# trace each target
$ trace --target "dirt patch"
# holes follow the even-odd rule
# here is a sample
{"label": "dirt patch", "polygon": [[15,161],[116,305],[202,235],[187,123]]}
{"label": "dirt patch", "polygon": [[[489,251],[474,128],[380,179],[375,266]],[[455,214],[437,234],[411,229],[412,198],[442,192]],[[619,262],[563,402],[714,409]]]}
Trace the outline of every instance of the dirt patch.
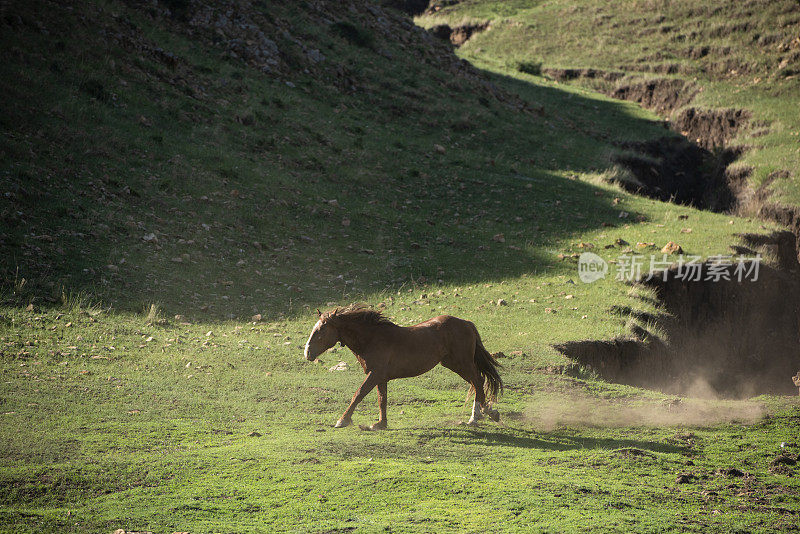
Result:
{"label": "dirt patch", "polygon": [[430,30],[431,34],[440,39],[447,40],[452,44],[457,47],[461,46],[475,34],[486,30],[489,26],[488,22],[473,24],[466,24],[454,27],[445,24],[433,26]]}
{"label": "dirt patch", "polygon": [[647,108],[655,111],[660,114],[667,115],[673,110],[689,104],[697,93],[699,89],[691,83],[678,79],[668,79],[664,78],[621,85],[609,93],[614,98],[636,102]]}
{"label": "dirt patch", "polygon": [[782,206],[775,204],[767,204],[762,206],[759,212],[759,217],[768,220],[773,221],[793,229],[795,233],[800,237],[800,209],[794,207]]}
{"label": "dirt patch", "polygon": [[669,62],[665,63],[641,63],[625,66],[624,69],[627,72],[646,72],[664,75],[672,74],[691,75],[697,71],[696,67],[690,64]]}
{"label": "dirt patch", "polygon": [[741,109],[722,109],[702,110],[692,107],[681,110],[672,117],[673,128],[692,141],[708,150],[724,146],[737,135],[740,129],[748,123],[752,115],[749,111]]}
{"label": "dirt patch", "polygon": [[557,68],[546,68],[541,70],[543,74],[559,82],[579,79],[613,81],[617,81],[625,76],[624,72],[616,71],[608,71],[590,68],[569,68],[565,69]]}
{"label": "dirt patch", "polygon": [[[666,279],[659,278],[642,283],[656,291],[664,313],[658,319],[658,328],[666,333],[666,342],[652,336],[644,340],[635,338],[606,341],[578,341],[555,346],[559,351],[581,364],[590,367],[607,380],[684,395],[710,397],[744,398],[760,394],[797,395],[792,377],[800,367],[800,267],[795,235],[790,232],[779,232],[770,236],[743,236],[745,243],[777,258],[780,269],[760,264],[757,281],[750,276],[739,282],[735,264],[724,266],[702,263],[698,281],[688,281],[680,277],[677,267],[667,271]],[[753,263],[745,263],[746,269],[753,268]],[[718,280],[713,273],[723,273]]]}
{"label": "dirt patch", "polygon": [[742,153],[740,148],[723,149],[714,152],[679,137],[666,137],[656,140],[638,143],[627,143],[619,147],[624,150],[611,159],[629,169],[636,180],[617,180],[628,191],[665,201],[669,201],[719,212],[730,211],[737,203],[736,193],[747,176],[744,172],[746,168],[735,169],[736,173],[728,173],[728,167]]}

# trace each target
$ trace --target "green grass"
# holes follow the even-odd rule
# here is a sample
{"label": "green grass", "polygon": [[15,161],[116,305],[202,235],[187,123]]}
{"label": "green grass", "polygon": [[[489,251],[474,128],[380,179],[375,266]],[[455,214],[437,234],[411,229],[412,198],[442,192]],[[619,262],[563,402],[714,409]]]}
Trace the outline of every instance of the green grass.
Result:
{"label": "green grass", "polygon": [[[21,311],[5,310],[3,377],[14,396],[3,396],[2,520],[8,531],[110,531],[114,529],[199,532],[285,530],[321,531],[353,527],[360,531],[500,530],[728,530],[733,527],[756,531],[785,527],[796,510],[797,481],[768,468],[782,441],[793,441],[797,431],[797,402],[767,397],[737,402],[699,402],[676,414],[661,395],[592,380],[531,372],[547,359],[537,351],[503,359],[508,390],[499,404],[504,422],[472,428],[457,425],[469,412],[464,404],[465,384],[454,374],[440,368],[422,377],[390,383],[390,431],[334,430],[331,426],[362,376],[351,356],[340,350],[315,365],[302,360],[299,353],[309,320],[278,323],[150,324],[144,315],[91,315],[77,309]],[[376,417],[373,398],[356,410],[356,423],[368,423]],[[484,329],[493,347],[506,349],[515,345]],[[326,369],[341,357],[352,366],[348,371],[330,372]],[[678,473],[691,473],[698,477],[693,484],[674,485]],[[741,479],[716,472],[733,467],[747,473]]]}
{"label": "green grass", "polygon": [[[637,290],[612,278],[581,284],[574,256],[589,249],[612,261],[626,248],[610,244],[678,242],[689,255],[723,254],[739,233],[770,230],[763,223],[635,197],[605,181],[623,172],[608,158],[619,142],[657,138],[665,131],[655,115],[586,90],[508,73],[482,73],[506,94],[506,102],[493,98],[481,81],[443,73],[421,38],[390,40],[355,14],[329,28],[306,6],[261,5],[320,51],[355,80],[355,94],[336,86],[328,72],[294,67],[279,75],[266,75],[126,3],[86,2],[76,12],[34,3],[20,11],[26,23],[0,35],[9,60],[0,63],[2,91],[0,262],[3,277],[0,319],[0,532],[149,530],[154,532],[393,531],[770,531],[797,528],[797,468],[779,472],[769,466],[784,440],[795,453],[799,410],[795,399],[766,397],[741,402],[689,401],[674,409],[674,397],[598,380],[589,369],[573,369],[550,345],[575,339],[606,339],[630,333],[626,319],[609,311],[615,305],[656,312]],[[506,393],[498,404],[504,422],[471,428],[457,424],[468,417],[465,382],[445,369],[389,384],[389,431],[331,428],[363,376],[350,351],[336,348],[317,365],[302,360],[302,347],[320,309],[357,301],[373,304],[404,326],[446,312],[475,322],[489,351],[504,351]],[[106,41],[95,28],[123,29],[137,27],[133,35],[180,57],[177,72],[151,54]],[[371,423],[376,416],[374,393],[356,410],[355,423]],[[694,473],[693,484],[675,485],[678,473]],[[733,466],[748,475],[734,478],[716,472]],[[303,52],[282,42],[290,62]],[[328,372],[342,358],[351,370]]]}

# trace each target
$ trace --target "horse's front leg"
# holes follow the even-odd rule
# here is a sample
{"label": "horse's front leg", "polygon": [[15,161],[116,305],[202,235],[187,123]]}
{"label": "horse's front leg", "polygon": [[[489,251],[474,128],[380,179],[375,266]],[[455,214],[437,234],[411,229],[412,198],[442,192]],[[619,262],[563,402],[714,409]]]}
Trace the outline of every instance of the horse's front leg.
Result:
{"label": "horse's front leg", "polygon": [[379,399],[379,420],[370,427],[371,430],[381,430],[387,428],[387,381],[384,381],[377,384]]}
{"label": "horse's front leg", "polygon": [[340,428],[345,427],[351,424],[351,417],[356,407],[367,394],[377,385],[379,381],[374,371],[370,371],[362,384],[353,397],[350,404],[347,409],[337,422],[334,428]]}

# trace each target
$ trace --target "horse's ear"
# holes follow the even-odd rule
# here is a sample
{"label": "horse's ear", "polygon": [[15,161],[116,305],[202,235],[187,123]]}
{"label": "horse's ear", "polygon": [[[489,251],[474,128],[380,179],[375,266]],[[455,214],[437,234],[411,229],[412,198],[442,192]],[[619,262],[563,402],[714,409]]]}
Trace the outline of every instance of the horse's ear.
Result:
{"label": "horse's ear", "polygon": [[317,308],[318,316],[322,317],[321,316],[322,314],[320,310],[318,309]]}

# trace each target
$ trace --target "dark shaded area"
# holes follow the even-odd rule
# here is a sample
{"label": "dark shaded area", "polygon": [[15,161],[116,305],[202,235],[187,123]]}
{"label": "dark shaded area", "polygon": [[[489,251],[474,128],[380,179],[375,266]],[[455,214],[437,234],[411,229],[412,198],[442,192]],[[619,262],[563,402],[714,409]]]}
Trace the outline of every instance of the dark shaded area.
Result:
{"label": "dark shaded area", "polygon": [[385,5],[399,10],[411,16],[416,16],[424,13],[428,7],[429,1],[427,0],[383,0]]}
{"label": "dark shaded area", "polygon": [[[632,101],[671,119],[667,123],[671,129],[680,134],[682,138],[668,137],[643,143],[629,143],[621,147],[642,155],[623,154],[613,158],[632,172],[638,182],[619,181],[629,191],[665,201],[670,201],[719,212],[731,211],[740,201],[745,202],[751,191],[747,184],[751,169],[742,167],[730,173],[727,168],[744,152],[745,147],[731,147],[727,144],[750,122],[751,112],[741,109],[702,109],[686,107],[700,90],[694,83],[679,79],[667,78],[626,83],[605,92],[615,98]],[[591,69],[581,69],[573,73],[573,78],[607,79],[603,75],[619,73],[593,73]]]}
{"label": "dark shaded area", "polygon": [[664,201],[669,201],[718,212],[730,211],[737,203],[735,189],[746,177],[728,174],[727,167],[741,155],[741,148],[724,148],[713,152],[679,137],[665,137],[654,141],[622,144],[621,148],[631,151],[614,156],[613,160],[629,169],[636,178],[636,182],[620,180],[619,184],[629,191]]}
{"label": "dark shaded area", "polygon": [[595,438],[582,436],[560,431],[540,432],[506,426],[503,433],[470,428],[462,429],[448,429],[438,430],[434,433],[422,433],[420,441],[446,437],[449,443],[474,444],[483,442],[487,447],[499,446],[561,451],[580,449],[596,449],[613,450],[627,448],[633,448],[639,450],[666,453],[678,453],[683,454],[689,452],[688,447],[659,442],[624,439],[602,438]]}
{"label": "dark shaded area", "polygon": [[[664,314],[658,317],[656,324],[666,332],[666,343],[653,336],[642,336],[638,339],[619,339],[608,341],[576,341],[555,347],[570,358],[590,367],[607,380],[674,393],[693,395],[715,394],[725,397],[741,398],[761,394],[797,394],[791,378],[800,367],[800,267],[795,236],[790,232],[779,232],[769,236],[742,236],[748,246],[756,247],[778,259],[779,269],[761,265],[755,282],[752,274],[739,281],[736,264],[720,267],[707,262],[702,265],[698,282],[681,279],[677,268],[669,269],[665,280],[660,278],[642,283],[656,290]],[[753,267],[753,263],[745,263],[747,269]]]}
{"label": "dark shaded area", "polygon": [[[747,183],[751,170],[744,167],[728,173],[728,168],[744,151],[746,147],[731,147],[727,144],[749,123],[752,115],[749,111],[741,109],[702,109],[686,107],[700,90],[694,83],[674,78],[627,82],[605,92],[614,98],[633,101],[666,117],[671,117],[668,126],[683,138],[668,137],[643,143],[629,143],[621,147],[642,155],[622,154],[615,157],[615,161],[627,167],[636,178],[636,182],[619,181],[629,191],[665,201],[675,202],[713,211],[724,212],[730,211],[751,193]],[[571,73],[562,68],[565,79],[582,78],[615,80],[618,73],[595,72],[591,69],[578,69]]]}
{"label": "dark shaded area", "polygon": [[[763,200],[758,212],[758,216],[763,219],[772,221],[790,228],[794,235],[797,249],[800,250],[800,209],[796,207],[784,206],[772,203],[767,203]],[[761,187],[765,188],[766,184]]]}
{"label": "dark shaded area", "polygon": [[612,91],[606,91],[612,97],[636,102],[665,116],[672,116],[667,125],[683,137],[669,137],[641,143],[627,143],[620,147],[630,152],[617,155],[613,159],[630,170],[637,182],[619,181],[628,191],[665,201],[670,201],[718,212],[732,211],[738,203],[745,201],[751,192],[747,182],[751,172],[750,168],[739,168],[729,172],[728,168],[747,148],[740,146],[731,147],[727,145],[750,120],[751,112],[741,109],[717,109],[703,110],[693,107],[683,107],[692,101],[699,90],[694,84],[678,79],[659,79],[621,85]]}

